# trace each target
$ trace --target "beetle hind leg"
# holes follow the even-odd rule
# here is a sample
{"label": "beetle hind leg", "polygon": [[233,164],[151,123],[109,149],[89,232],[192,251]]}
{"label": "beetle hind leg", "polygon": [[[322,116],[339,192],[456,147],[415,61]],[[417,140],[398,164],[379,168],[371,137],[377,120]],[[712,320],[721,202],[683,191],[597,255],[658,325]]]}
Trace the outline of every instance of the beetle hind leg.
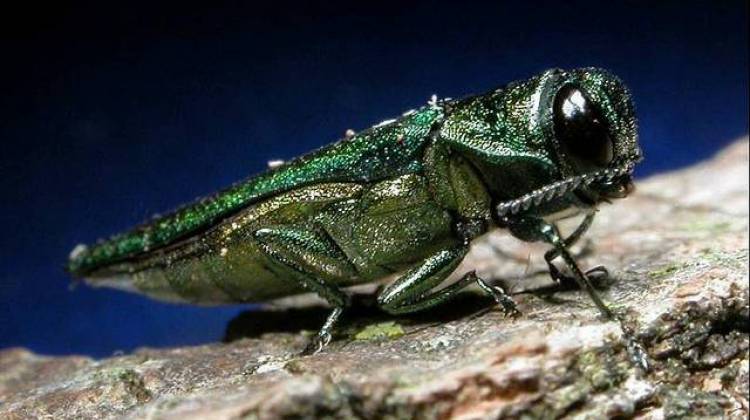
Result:
{"label": "beetle hind leg", "polygon": [[343,311],[349,304],[349,296],[335,285],[334,279],[356,276],[356,270],[336,244],[325,235],[306,228],[281,226],[261,229],[255,232],[254,236],[271,263],[272,270],[276,272],[279,278],[294,281],[302,289],[316,293],[334,307],[322,327],[303,352],[303,354],[313,354],[322,350],[331,340],[333,330]]}
{"label": "beetle hind leg", "polygon": [[512,298],[510,296],[501,286],[488,284],[480,277],[478,277],[474,271],[472,271],[466,275],[473,275],[476,282],[482,290],[493,298],[503,309],[506,316],[515,317],[520,316],[521,314]]}
{"label": "beetle hind leg", "polygon": [[391,314],[411,313],[431,308],[452,298],[461,290],[474,283],[478,284],[480,288],[502,306],[506,314],[515,316],[520,313],[517,309],[515,304],[500,286],[490,286],[473,271],[467,272],[456,282],[437,290],[433,290],[451,274],[459,264],[469,249],[463,245],[457,248],[440,251],[427,258],[422,264],[408,271],[380,292],[377,299],[379,306],[385,311]]}
{"label": "beetle hind leg", "polygon": [[301,355],[310,355],[318,353],[329,344],[332,338],[332,332],[341,315],[343,312],[344,306],[335,306],[328,316],[325,322],[319,331],[311,340],[302,352]]}

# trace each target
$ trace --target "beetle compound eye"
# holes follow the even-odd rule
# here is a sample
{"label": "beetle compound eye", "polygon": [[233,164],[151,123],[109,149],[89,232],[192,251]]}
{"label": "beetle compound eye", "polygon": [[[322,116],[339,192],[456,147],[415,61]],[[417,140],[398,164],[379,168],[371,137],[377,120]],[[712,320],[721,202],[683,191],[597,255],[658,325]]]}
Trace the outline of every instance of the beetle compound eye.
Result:
{"label": "beetle compound eye", "polygon": [[553,119],[555,135],[565,151],[581,163],[603,167],[607,166],[613,160],[613,143],[609,135],[606,122],[599,111],[581,89],[574,85],[566,85],[557,92],[554,101],[554,114]]}

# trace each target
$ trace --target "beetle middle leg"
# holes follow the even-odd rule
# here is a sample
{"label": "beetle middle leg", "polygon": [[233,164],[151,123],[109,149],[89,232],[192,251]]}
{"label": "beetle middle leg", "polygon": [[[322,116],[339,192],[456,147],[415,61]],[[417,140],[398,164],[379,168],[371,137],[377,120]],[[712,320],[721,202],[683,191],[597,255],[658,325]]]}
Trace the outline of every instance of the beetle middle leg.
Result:
{"label": "beetle middle leg", "polygon": [[336,245],[323,234],[304,228],[282,226],[255,231],[254,236],[278,273],[280,278],[293,280],[302,288],[314,292],[326,300],[333,308],[320,330],[303,352],[303,354],[317,353],[330,342],[332,331],[344,309],[349,303],[349,296],[332,283],[331,279],[356,276],[356,270]]}
{"label": "beetle middle leg", "polygon": [[542,241],[548,243],[554,247],[544,255],[550,268],[550,274],[555,280],[559,280],[562,275],[559,270],[551,261],[558,256],[563,258],[565,264],[579,288],[587,292],[603,316],[608,319],[613,319],[613,313],[600,298],[595,288],[585,273],[581,271],[572,255],[568,250],[569,246],[579,239],[588,228],[593,220],[593,213],[589,213],[582,223],[571,236],[564,240],[555,225],[538,217],[522,217],[506,220],[506,223],[513,235],[522,240],[531,242]]}
{"label": "beetle middle leg", "polygon": [[458,281],[439,290],[431,290],[446,279],[457,267],[468,251],[467,245],[440,251],[427,258],[418,266],[409,270],[382,290],[377,298],[379,306],[388,313],[399,314],[415,312],[427,309],[446,301],[455,296],[459,291],[473,283],[477,283],[483,291],[494,298],[503,308],[507,315],[515,315],[519,313],[514,303],[501,287],[495,286],[490,286],[473,271],[464,274]]}
{"label": "beetle middle leg", "polygon": [[[563,273],[552,261],[561,255],[558,247],[554,247],[545,253],[544,257],[547,264],[549,273],[557,283],[543,291],[546,295],[555,292],[580,288],[578,282],[575,277],[568,274]],[[562,240],[562,248],[568,249],[579,241],[588,230],[592,224],[596,214],[594,210],[588,211],[582,221],[570,235]],[[604,287],[610,277],[609,272],[604,266],[600,265],[589,269],[585,273],[586,277],[592,284],[595,288],[600,289]]]}

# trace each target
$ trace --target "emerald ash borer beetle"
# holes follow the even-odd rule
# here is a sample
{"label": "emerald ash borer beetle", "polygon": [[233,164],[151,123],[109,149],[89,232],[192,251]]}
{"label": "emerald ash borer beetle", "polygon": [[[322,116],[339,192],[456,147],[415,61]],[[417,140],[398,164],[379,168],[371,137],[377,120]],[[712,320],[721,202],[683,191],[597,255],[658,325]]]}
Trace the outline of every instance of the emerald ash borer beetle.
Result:
{"label": "emerald ash borer beetle", "polygon": [[[494,228],[507,229],[521,241],[544,241],[552,247],[545,255],[551,276],[557,280],[572,279],[589,294],[604,316],[614,316],[593,289],[590,277],[608,274],[602,266],[583,273],[568,249],[590,225],[600,202],[626,196],[631,190],[631,172],[641,158],[633,104],[628,90],[615,75],[595,67],[567,71],[553,69],[484,94],[456,100],[431,100],[426,106],[406,113],[283,164],[131,230],[89,246],[78,245],[71,254],[67,269],[93,286],[108,286],[141,293],[158,299],[204,304],[256,302],[307,292],[317,293],[332,305],[332,311],[306,351],[316,352],[330,341],[332,329],[349,302],[345,287],[397,275],[377,296],[378,305],[392,315],[417,311],[445,302],[463,288],[474,283],[511,313],[516,308],[501,287],[490,285],[471,271],[443,289],[439,285],[458,267],[474,239]],[[554,221],[572,211],[583,216],[580,225],[569,237],[562,237]],[[552,262],[559,257],[566,269],[560,269]]]}

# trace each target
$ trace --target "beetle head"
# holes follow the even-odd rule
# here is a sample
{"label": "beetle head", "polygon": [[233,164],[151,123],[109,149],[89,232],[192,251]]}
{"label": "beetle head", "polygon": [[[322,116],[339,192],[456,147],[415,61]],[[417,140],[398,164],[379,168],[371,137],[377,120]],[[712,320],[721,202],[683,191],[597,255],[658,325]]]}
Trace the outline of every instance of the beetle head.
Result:
{"label": "beetle head", "polygon": [[500,214],[524,211],[573,193],[582,205],[595,205],[599,202],[626,196],[632,189],[631,176],[634,166],[641,159],[633,101],[627,89],[617,77],[602,69],[584,68],[570,71],[552,69],[526,80],[513,82],[490,93],[447,103],[447,116],[439,133],[441,139],[468,158],[478,169],[491,192],[499,203]]}
{"label": "beetle head", "polygon": [[565,177],[588,175],[588,181],[583,183],[575,192],[582,201],[592,204],[614,198],[623,198],[632,191],[631,173],[636,163],[641,160],[642,154],[637,142],[637,126],[632,98],[623,83],[615,76],[604,70],[595,68],[585,68],[566,72],[560,72],[550,80],[545,97],[547,101],[542,112],[537,118],[541,118],[548,139],[554,139],[549,143]]}

